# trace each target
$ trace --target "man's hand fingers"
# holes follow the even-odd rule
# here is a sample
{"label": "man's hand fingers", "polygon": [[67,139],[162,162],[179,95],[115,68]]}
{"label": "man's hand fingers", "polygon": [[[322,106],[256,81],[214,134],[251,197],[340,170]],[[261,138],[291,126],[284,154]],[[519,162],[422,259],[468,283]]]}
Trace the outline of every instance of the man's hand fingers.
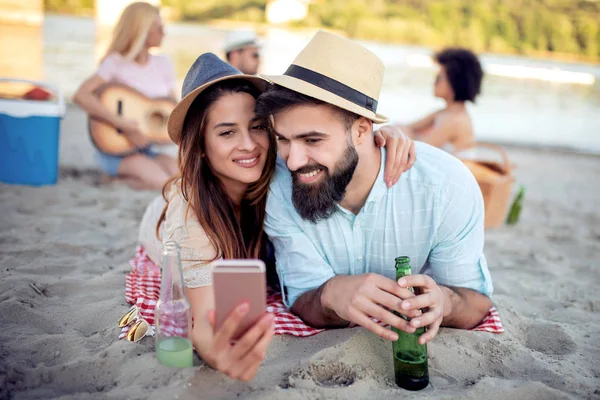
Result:
{"label": "man's hand fingers", "polygon": [[394,341],[398,339],[397,334],[390,330],[380,325],[364,314],[363,314],[357,310],[352,314],[353,316],[350,322],[353,322],[372,332],[382,338],[386,340],[390,340]]}
{"label": "man's hand fingers", "polygon": [[407,311],[412,310],[425,309],[434,305],[435,303],[436,297],[434,292],[427,292],[406,300],[403,300],[401,304],[401,308],[399,311],[403,313]]}
{"label": "man's hand fingers", "polygon": [[403,288],[410,287],[414,287],[433,288],[437,286],[435,282],[430,276],[422,274],[418,274],[416,275],[411,275],[403,277],[398,280],[398,285]]}
{"label": "man's hand fingers", "polygon": [[442,320],[442,311],[440,307],[434,307],[429,310],[418,317],[414,318],[410,321],[410,325],[415,328],[423,327],[426,326],[430,326],[437,322]]}
{"label": "man's hand fingers", "polygon": [[398,329],[405,331],[409,333],[413,333],[417,330],[410,326],[408,322],[402,318],[393,314],[393,313],[376,304],[372,303],[367,303],[363,308],[365,313],[378,320],[388,325],[396,327]]}
{"label": "man's hand fingers", "polygon": [[401,299],[406,299],[414,297],[414,293],[409,290],[405,288],[400,287],[396,281],[385,277],[381,275],[370,273],[367,279],[377,287]]}
{"label": "man's hand fingers", "polygon": [[422,314],[417,308],[416,310],[410,309],[404,310],[401,306],[404,301],[396,296],[382,290],[375,290],[371,298],[374,302],[383,306],[390,310],[394,310],[409,318],[412,318]]}
{"label": "man's hand fingers", "polygon": [[433,340],[439,331],[440,325],[441,325],[441,321],[439,321],[434,324],[430,326],[428,330],[422,335],[420,336],[418,340],[419,344],[425,344]]}

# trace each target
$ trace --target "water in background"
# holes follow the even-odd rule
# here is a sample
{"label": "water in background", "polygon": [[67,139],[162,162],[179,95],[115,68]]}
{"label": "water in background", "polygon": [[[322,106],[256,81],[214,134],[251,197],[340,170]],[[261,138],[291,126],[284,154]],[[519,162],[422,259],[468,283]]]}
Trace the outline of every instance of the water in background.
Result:
{"label": "water in background", "polygon": [[[484,55],[482,59],[486,75],[481,96],[475,105],[470,106],[478,139],[541,146],[569,147],[586,152],[600,153],[600,66],[537,60],[520,57]],[[431,49],[406,46],[371,43],[363,43],[380,57],[386,65],[385,80],[377,111],[399,122],[409,122],[443,106],[443,102],[432,96],[435,71],[425,56],[431,54]],[[45,80],[59,85],[67,95],[72,94],[82,80],[94,72],[96,63],[110,35],[109,31],[96,31],[94,19],[65,16],[46,15],[43,32],[44,53],[43,74]],[[220,48],[228,31],[200,24],[171,23],[166,26],[167,34],[161,51],[170,56],[175,64],[180,84],[192,62],[201,52],[211,51],[221,56]],[[267,28],[263,43],[261,73],[282,74],[315,31],[297,32],[279,28]],[[9,31],[10,27],[0,27],[0,36]],[[348,67],[352,68],[352,60],[348,60]]]}

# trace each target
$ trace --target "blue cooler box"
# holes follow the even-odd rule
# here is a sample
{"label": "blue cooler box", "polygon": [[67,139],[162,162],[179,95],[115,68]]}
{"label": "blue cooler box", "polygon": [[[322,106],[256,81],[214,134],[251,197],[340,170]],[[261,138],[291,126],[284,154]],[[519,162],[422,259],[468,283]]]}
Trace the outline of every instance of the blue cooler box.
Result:
{"label": "blue cooler box", "polygon": [[0,98],[0,182],[15,184],[33,185],[34,186],[56,184],[58,175],[59,133],[60,121],[64,114],[65,108],[64,101],[60,90],[44,83],[17,79],[0,79],[0,82],[10,82],[29,83],[35,86],[47,88],[54,94],[57,101],[42,101],[7,99]]}

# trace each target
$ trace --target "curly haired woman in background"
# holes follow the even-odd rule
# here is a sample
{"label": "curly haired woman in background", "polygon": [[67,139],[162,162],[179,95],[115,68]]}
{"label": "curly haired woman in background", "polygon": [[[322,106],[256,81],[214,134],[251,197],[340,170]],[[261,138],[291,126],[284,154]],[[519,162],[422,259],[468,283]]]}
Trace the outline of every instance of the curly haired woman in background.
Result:
{"label": "curly haired woman in background", "polygon": [[468,158],[475,143],[472,121],[466,106],[467,101],[474,102],[480,91],[483,74],[481,65],[476,55],[469,50],[460,48],[449,48],[435,54],[434,58],[439,67],[439,71],[434,84],[434,95],[446,101],[446,107],[410,124],[400,126],[410,137],[425,142],[461,157]]}

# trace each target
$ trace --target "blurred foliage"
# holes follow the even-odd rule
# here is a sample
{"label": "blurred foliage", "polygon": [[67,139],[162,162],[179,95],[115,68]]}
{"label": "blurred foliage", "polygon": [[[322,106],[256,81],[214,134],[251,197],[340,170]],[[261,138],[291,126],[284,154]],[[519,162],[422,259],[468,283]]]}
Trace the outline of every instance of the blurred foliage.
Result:
{"label": "blurred foliage", "polygon": [[175,18],[182,20],[204,21],[214,19],[227,19],[254,22],[265,22],[265,12],[267,0],[167,0],[162,1],[163,6],[170,7]]}
{"label": "blurred foliage", "polygon": [[[436,47],[457,45],[471,48],[479,52],[483,51],[537,55],[562,54],[593,60],[600,60],[600,0],[368,0],[313,0],[309,7],[309,14],[304,21],[294,23],[294,26],[316,26],[344,31],[351,37]],[[163,0],[162,4],[170,8],[172,17],[182,20],[206,21],[213,19],[228,19],[253,22],[265,22],[265,11],[268,0]],[[56,12],[87,13],[93,8],[94,0],[44,0],[47,10]]]}
{"label": "blurred foliage", "polygon": [[463,46],[479,51],[544,55],[551,53],[574,55],[593,60],[600,60],[600,1],[596,0],[369,0],[316,0],[310,7],[309,15],[302,24],[332,28],[347,32],[352,37],[437,47],[446,46]]}
{"label": "blurred foliage", "polygon": [[83,15],[93,15],[94,5],[95,0],[44,0],[44,6],[46,11],[54,12],[59,13],[63,13]]}

